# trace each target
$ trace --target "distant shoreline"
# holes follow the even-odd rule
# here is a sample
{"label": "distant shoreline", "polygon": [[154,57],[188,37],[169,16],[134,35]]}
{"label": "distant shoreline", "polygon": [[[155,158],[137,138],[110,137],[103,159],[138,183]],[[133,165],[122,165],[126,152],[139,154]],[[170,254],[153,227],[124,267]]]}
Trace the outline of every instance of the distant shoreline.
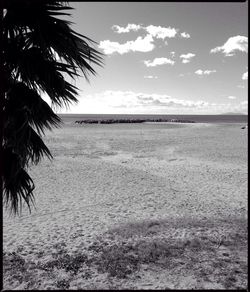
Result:
{"label": "distant shoreline", "polygon": [[195,121],[188,120],[170,119],[117,119],[97,120],[87,119],[89,120],[79,120],[75,121],[75,123],[80,124],[108,124],[127,123],[141,123],[152,122],[157,123],[161,122],[180,123],[195,123]]}
{"label": "distant shoreline", "polygon": [[[82,124],[80,121],[92,121],[90,122],[81,122],[84,124],[91,124],[97,123],[95,124],[102,123],[100,124],[116,123],[115,120],[118,121],[128,120],[133,121],[133,123],[154,122],[171,122],[171,120],[177,120],[184,123],[188,122],[203,123],[237,123],[248,124],[248,115],[153,115],[137,114],[139,115],[131,114],[59,114],[59,115],[64,123],[74,123],[77,121],[78,124]],[[105,122],[110,120],[112,122]]]}

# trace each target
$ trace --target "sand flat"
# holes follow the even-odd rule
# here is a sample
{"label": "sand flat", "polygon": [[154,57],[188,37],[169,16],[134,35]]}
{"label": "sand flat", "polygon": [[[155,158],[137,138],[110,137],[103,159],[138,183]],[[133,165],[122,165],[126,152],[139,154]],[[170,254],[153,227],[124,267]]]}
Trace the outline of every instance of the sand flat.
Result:
{"label": "sand flat", "polygon": [[[140,229],[144,239],[148,238],[144,231],[143,222],[158,222],[150,236],[159,242],[160,237],[185,240],[191,240],[201,236],[214,237],[215,244],[219,244],[218,252],[229,248],[220,243],[221,239],[237,232],[245,239],[247,208],[247,130],[241,130],[238,124],[151,124],[113,125],[67,125],[46,134],[45,140],[54,157],[53,161],[43,160],[41,164],[30,169],[30,173],[35,182],[36,209],[30,215],[24,207],[22,215],[14,219],[4,212],[4,252],[17,252],[27,261],[49,261],[57,251],[57,246],[64,247],[70,255],[83,251],[89,252],[88,248],[99,238],[106,238],[110,231],[129,226],[136,223],[135,232],[123,240],[136,239]],[[72,289],[125,288],[161,289],[167,287],[179,289],[192,288],[197,289],[206,287],[226,289],[226,279],[213,273],[213,278],[200,281],[197,272],[200,262],[209,260],[208,253],[202,254],[202,247],[199,251],[201,255],[196,267],[188,268],[189,258],[182,267],[177,264],[171,268],[162,267],[155,271],[155,265],[148,265],[144,273],[142,266],[138,271],[140,278],[135,278],[134,274],[125,279],[109,278],[105,273],[91,269],[92,276],[85,280],[81,278],[81,271],[75,276],[64,275],[65,271],[55,272],[55,278],[50,281],[47,275],[39,276],[38,269],[32,269],[31,276],[38,279],[45,278],[46,285],[22,281],[13,280],[7,272],[4,279],[5,289],[34,287],[41,289],[56,288],[60,277],[67,278]],[[246,271],[244,270],[247,253],[243,238],[241,248],[235,243],[230,266],[234,268],[234,261],[242,261],[240,277],[233,286],[243,288],[246,283]],[[124,234],[131,234],[127,227],[125,232],[116,234],[112,241],[120,240]],[[220,258],[220,254],[213,254],[216,259]],[[183,271],[176,274],[177,269]],[[185,276],[185,270],[190,272]],[[182,258],[188,257],[188,253]]]}

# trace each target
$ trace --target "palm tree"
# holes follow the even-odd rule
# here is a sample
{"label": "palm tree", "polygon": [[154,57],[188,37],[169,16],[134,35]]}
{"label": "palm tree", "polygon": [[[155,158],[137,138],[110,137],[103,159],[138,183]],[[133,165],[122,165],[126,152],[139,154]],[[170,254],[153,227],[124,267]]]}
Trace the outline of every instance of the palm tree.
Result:
{"label": "palm tree", "polygon": [[21,210],[22,204],[26,203],[30,211],[31,203],[34,204],[34,182],[27,172],[27,168],[31,163],[36,164],[45,156],[52,158],[50,151],[44,143],[42,137],[44,130],[59,126],[61,121],[48,104],[42,99],[41,94],[46,93],[50,98],[53,106],[68,105],[73,102],[77,102],[77,88],[68,82],[64,77],[68,76],[74,79],[82,72],[87,80],[89,75],[96,73],[90,63],[101,66],[103,62],[103,55],[95,49],[92,40],[74,31],[70,27],[71,22],[57,18],[63,15],[70,15],[64,11],[71,8],[64,2],[52,0],[7,0],[1,8],[2,15],[1,19],[3,32],[2,36],[1,64],[4,71],[0,99],[0,158],[1,172],[0,190],[6,206],[17,215]]}

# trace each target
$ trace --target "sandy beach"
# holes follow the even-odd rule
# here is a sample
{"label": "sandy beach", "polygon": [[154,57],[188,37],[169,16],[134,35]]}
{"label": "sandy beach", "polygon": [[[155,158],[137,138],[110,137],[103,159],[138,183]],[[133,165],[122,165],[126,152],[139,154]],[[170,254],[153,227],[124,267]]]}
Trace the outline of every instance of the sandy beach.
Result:
{"label": "sandy beach", "polygon": [[36,185],[35,193],[36,207],[30,215],[25,206],[20,217],[12,217],[4,211],[3,234],[4,256],[4,289],[217,289],[247,289],[247,130],[241,130],[241,124],[208,124],[204,123],[186,124],[149,124],[80,125],[67,124],[60,128],[46,133],[45,142],[55,158],[51,161],[45,159],[37,166],[32,166],[29,172]]}

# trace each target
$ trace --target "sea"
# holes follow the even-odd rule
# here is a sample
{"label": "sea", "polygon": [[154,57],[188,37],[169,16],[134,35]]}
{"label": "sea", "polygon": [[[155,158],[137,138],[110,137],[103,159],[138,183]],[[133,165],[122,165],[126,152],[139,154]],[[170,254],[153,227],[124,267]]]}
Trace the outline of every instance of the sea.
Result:
{"label": "sea", "polygon": [[120,119],[161,119],[159,118],[166,119],[171,119],[186,120],[193,121],[197,123],[241,123],[245,124],[248,123],[248,115],[239,114],[239,115],[235,114],[207,115],[162,115],[128,114],[59,114],[60,117],[65,124],[71,124],[76,122],[74,121],[87,120],[97,120]]}

